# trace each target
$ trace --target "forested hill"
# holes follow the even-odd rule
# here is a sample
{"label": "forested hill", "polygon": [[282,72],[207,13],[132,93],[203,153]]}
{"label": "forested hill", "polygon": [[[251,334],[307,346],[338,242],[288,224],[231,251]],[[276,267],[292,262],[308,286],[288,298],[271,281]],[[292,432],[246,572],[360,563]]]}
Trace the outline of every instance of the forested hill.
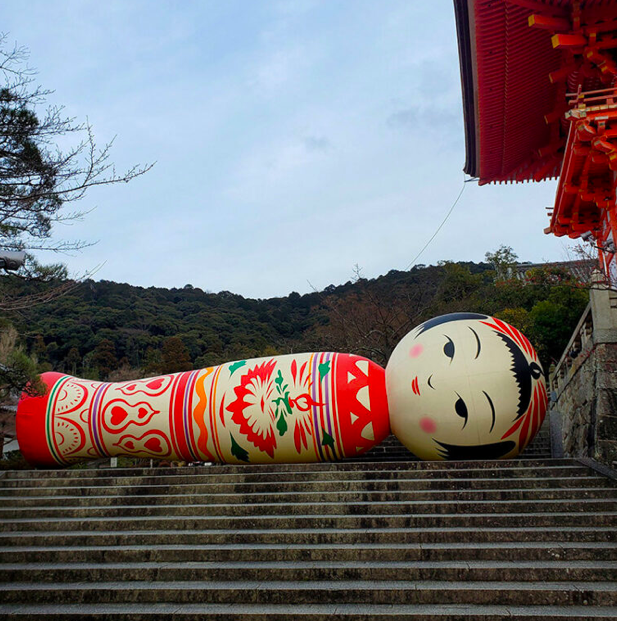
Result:
{"label": "forested hill", "polygon": [[[22,311],[4,313],[3,321],[14,325],[27,352],[36,356],[41,370],[53,369],[92,378],[127,379],[143,375],[209,366],[224,361],[282,353],[323,349],[360,353],[384,365],[397,342],[411,327],[436,314],[465,310],[497,315],[523,329],[537,346],[545,363],[558,358],[587,302],[587,291],[573,285],[571,277],[554,269],[537,270],[529,283],[513,280],[499,281],[488,264],[444,263],[437,266],[418,266],[407,272],[394,271],[373,280],[357,278],[340,286],[330,286],[321,292],[260,300],[246,298],[229,292],[211,293],[189,285],[179,289],[145,288],[107,281],[85,281],[59,296],[53,297],[61,283],[22,282],[8,275],[0,279],[0,290],[3,300],[33,300]],[[49,294],[53,298],[43,303],[34,303]]]}

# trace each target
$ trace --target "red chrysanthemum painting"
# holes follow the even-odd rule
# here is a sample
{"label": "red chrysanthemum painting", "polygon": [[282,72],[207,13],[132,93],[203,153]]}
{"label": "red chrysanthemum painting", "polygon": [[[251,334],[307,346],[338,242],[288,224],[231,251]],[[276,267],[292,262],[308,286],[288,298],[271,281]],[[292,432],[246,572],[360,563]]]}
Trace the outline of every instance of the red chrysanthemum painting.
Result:
{"label": "red chrysanthemum painting", "polygon": [[294,428],[294,442],[297,453],[300,454],[303,448],[308,449],[308,437],[312,436],[311,413],[311,407],[315,405],[321,405],[313,400],[310,395],[310,389],[312,384],[307,361],[299,369],[295,359],[293,360],[291,366],[292,379],[295,392],[300,392],[299,396],[295,398],[289,398],[289,403],[290,409],[296,408],[296,414]]}
{"label": "red chrysanthemum painting", "polygon": [[276,414],[271,398],[274,387],[274,381],[272,377],[276,364],[273,359],[256,366],[243,375],[239,385],[234,388],[236,399],[226,409],[232,413],[232,421],[239,426],[239,431],[251,443],[261,451],[266,453],[273,459],[276,446],[275,425]]}

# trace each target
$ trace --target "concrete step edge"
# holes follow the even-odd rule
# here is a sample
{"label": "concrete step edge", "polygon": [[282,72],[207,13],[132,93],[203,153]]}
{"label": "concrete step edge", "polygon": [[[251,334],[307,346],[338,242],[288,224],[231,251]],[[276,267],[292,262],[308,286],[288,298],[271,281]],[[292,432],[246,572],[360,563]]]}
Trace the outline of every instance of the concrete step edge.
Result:
{"label": "concrete step edge", "polygon": [[364,485],[368,486],[385,485],[441,484],[448,483],[455,489],[462,484],[485,483],[502,484],[504,489],[508,489],[506,481],[515,481],[519,484],[526,483],[531,485],[530,489],[542,489],[537,483],[552,482],[560,482],[565,483],[562,489],[568,489],[568,483],[593,482],[602,483],[601,488],[615,488],[611,481],[600,475],[593,476],[568,477],[542,477],[501,479],[495,478],[474,478],[468,479],[456,478],[434,479],[403,478],[383,479],[359,479],[343,481],[329,480],[301,481],[284,481],[237,483],[236,484],[223,481],[204,484],[172,484],[145,483],[129,485],[115,485],[110,487],[100,486],[38,486],[0,487],[1,497],[7,496],[6,492],[13,494],[34,490],[39,492],[57,490],[81,490],[81,491],[106,489],[110,495],[120,495],[123,490],[146,489],[153,489],[180,490],[184,488],[196,489],[221,488],[226,486],[235,490],[240,486],[259,489],[271,487],[276,489],[297,486],[310,490],[312,486],[323,485],[335,487],[345,484]]}
{"label": "concrete step edge", "polygon": [[[216,480],[243,477],[275,478],[279,479],[283,476],[297,475],[309,480],[313,475],[320,476],[327,474],[333,474],[340,475],[337,480],[345,480],[344,474],[355,476],[370,474],[431,474],[450,473],[458,475],[470,472],[496,472],[503,476],[527,472],[547,472],[564,471],[569,473],[589,471],[589,467],[578,462],[574,461],[567,464],[544,465],[540,464],[519,465],[513,466],[503,464],[494,468],[464,465],[457,468],[448,467],[432,468],[402,468],[404,462],[398,462],[399,468],[382,469],[358,468],[347,470],[275,471],[271,472],[225,472],[211,471],[207,473],[195,474],[188,467],[185,472],[170,475],[162,475],[158,473],[148,474],[119,475],[80,477],[60,476],[67,471],[61,471],[54,477],[38,477],[34,476],[13,478],[6,473],[0,480],[4,485],[26,481],[37,480],[41,483],[45,482],[70,481],[94,481],[102,485],[115,481],[128,479],[139,480],[190,478],[194,480],[216,478]],[[431,480],[434,476],[425,476]],[[410,462],[414,464],[422,462]]]}
{"label": "concrete step edge", "polygon": [[[478,529],[474,527],[405,528],[375,527],[370,530],[349,528],[340,529],[334,528],[302,528],[284,529],[273,528],[263,529],[197,529],[186,532],[175,530],[131,530],[91,531],[87,530],[10,532],[0,532],[0,538],[12,539],[18,537],[40,538],[51,537],[55,538],[78,537],[98,537],[102,536],[125,537],[143,536],[154,537],[160,536],[165,537],[186,535],[191,536],[204,535],[202,536],[233,534],[233,535],[286,534],[300,535],[307,534],[355,534],[359,535],[374,534],[443,533],[477,533]],[[536,531],[540,533],[550,532],[565,533],[614,533],[615,529],[610,526],[571,526],[567,525],[554,527],[534,526],[513,528],[507,527],[491,527],[483,529],[483,533],[527,533]]]}
{"label": "concrete step edge", "polygon": [[[357,467],[355,462],[342,462],[303,463],[295,464],[254,464],[238,465],[214,464],[207,466],[172,468],[114,468],[69,470],[62,468],[43,470],[5,470],[3,476],[7,478],[55,478],[60,472],[71,478],[93,477],[95,472],[99,476],[112,477],[127,476],[123,473],[131,473],[131,476],[152,475],[153,472],[165,476],[173,476],[191,471],[195,474],[203,474],[212,475],[216,471],[217,477],[222,471],[228,474],[239,474],[271,471],[271,473],[279,474],[283,471],[291,472],[296,471],[302,471],[310,468],[316,471],[353,470]],[[520,459],[504,460],[449,461],[429,462],[410,460],[410,465],[417,470],[430,470],[436,466],[440,469],[452,469],[471,468],[479,466],[483,468],[522,467],[562,465],[581,466],[574,458],[548,458],[533,460],[524,460]],[[381,462],[377,461],[368,463],[382,464],[387,469],[388,462]]]}
{"label": "concrete step edge", "polygon": [[[428,551],[483,550],[579,550],[600,550],[617,549],[617,542],[561,542],[542,541],[538,542],[491,542],[451,543],[371,543],[361,542],[356,543],[304,544],[246,544],[242,543],[210,544],[157,544],[157,550],[165,551],[188,550],[202,551],[237,550],[261,550],[265,551],[284,550],[312,551],[325,550],[424,550]],[[150,544],[76,546],[71,544],[63,546],[5,546],[0,548],[0,554],[20,552],[71,552],[100,551],[153,550]]]}
{"label": "concrete step edge", "polygon": [[312,561],[293,561],[287,562],[265,561],[210,561],[160,562],[152,561],[117,563],[110,562],[54,563],[9,563],[0,565],[0,574],[10,571],[19,570],[25,571],[40,570],[58,571],[75,569],[82,570],[93,570],[102,569],[109,570],[170,569],[210,569],[215,571],[225,569],[265,570],[317,569],[321,570],[338,569],[361,569],[367,571],[381,569],[440,569],[449,568],[478,569],[518,569],[522,570],[545,569],[617,569],[617,561],[592,560],[508,561],[474,560],[456,561],[452,560],[439,561],[319,561],[318,565]]}
{"label": "concrete step edge", "polygon": [[104,613],[97,604],[37,605],[0,605],[0,614],[25,615],[70,616],[77,615],[82,618],[108,618],[112,615],[130,615],[131,619],[147,619],[153,615],[173,615],[192,614],[223,615],[232,619],[256,617],[265,619],[271,616],[280,616],[287,619],[307,617],[326,619],[333,615],[345,617],[366,619],[368,614],[387,619],[404,619],[410,617],[425,619],[440,617],[457,619],[526,617],[536,619],[559,619],[563,618],[600,619],[617,617],[617,608],[601,606],[512,606],[478,605],[400,605],[393,609],[391,605],[347,604],[272,605],[194,604],[106,604]]}
{"label": "concrete step edge", "polygon": [[[544,498],[539,501],[515,498],[511,499],[487,500],[481,499],[473,500],[354,500],[349,502],[328,500],[320,503],[319,507],[327,507],[352,506],[356,507],[411,506],[441,506],[446,507],[450,505],[461,506],[510,506],[515,507],[526,504],[546,506],[573,503],[584,505],[614,505],[617,511],[617,489],[613,498]],[[271,507],[291,507],[311,505],[315,503],[310,502],[253,502],[248,504],[242,503],[215,503],[175,504],[155,505],[151,504],[139,505],[127,505],[127,508],[136,509],[149,509],[158,508],[163,509],[208,507],[212,509],[220,509],[227,507],[249,506],[253,509]],[[53,513],[63,511],[83,510],[94,511],[98,510],[105,511],[126,508],[121,506],[110,506],[106,505],[82,507],[49,507],[36,505],[28,507],[18,507],[19,511],[49,511]],[[14,511],[17,507],[9,507],[1,506],[0,515]]]}
{"label": "concrete step edge", "polygon": [[334,581],[323,580],[301,581],[239,581],[212,581],[208,582],[198,581],[119,581],[86,583],[80,582],[38,583],[20,582],[0,584],[0,592],[17,590],[30,591],[69,590],[81,591],[96,590],[140,590],[161,589],[214,590],[222,589],[245,590],[307,590],[324,589],[338,591],[350,589],[367,590],[408,590],[412,591],[431,590],[470,590],[474,591],[493,590],[553,591],[606,592],[617,592],[617,583],[592,581],[553,582],[491,581],[476,582],[468,581],[403,581],[345,580]]}
{"label": "concrete step edge", "polygon": [[[199,515],[167,516],[108,516],[104,518],[100,517],[65,517],[60,521],[68,523],[82,522],[114,522],[155,521],[170,520],[177,522],[179,517],[185,520],[212,521],[216,520],[237,521],[245,520],[284,521],[308,519],[312,521],[328,519],[337,520],[365,520],[369,519],[384,520],[419,519],[423,521],[439,519],[460,519],[531,518],[535,517],[552,518],[562,518],[566,517],[581,518],[597,517],[610,518],[617,518],[617,511],[605,511],[603,512],[528,512],[506,513],[443,513],[431,514],[427,513],[415,514],[364,514],[360,515],[346,514],[283,514],[254,516],[254,515],[239,516],[229,515],[223,516]],[[47,522],[51,519],[14,518],[16,519],[0,519],[0,524],[29,524]]]}
{"label": "concrete step edge", "polygon": [[[203,497],[209,499],[232,496],[242,499],[262,496],[275,497],[322,496],[327,497],[381,495],[387,495],[398,496],[406,494],[415,495],[420,494],[428,496],[444,496],[448,495],[457,496],[461,494],[478,495],[494,495],[501,494],[508,495],[525,494],[536,495],[558,493],[576,494],[595,493],[607,493],[614,494],[617,499],[617,487],[607,486],[605,487],[578,487],[530,488],[486,488],[464,489],[407,490],[403,489],[381,490],[368,489],[362,490],[316,491],[246,492],[233,493],[229,492],[193,493],[189,496],[197,498]],[[2,505],[15,500],[42,501],[87,500],[119,498],[127,500],[145,498],[157,499],[186,498],[188,494],[124,494],[119,496],[103,495],[68,495],[26,496],[22,495],[8,496],[2,496]]]}

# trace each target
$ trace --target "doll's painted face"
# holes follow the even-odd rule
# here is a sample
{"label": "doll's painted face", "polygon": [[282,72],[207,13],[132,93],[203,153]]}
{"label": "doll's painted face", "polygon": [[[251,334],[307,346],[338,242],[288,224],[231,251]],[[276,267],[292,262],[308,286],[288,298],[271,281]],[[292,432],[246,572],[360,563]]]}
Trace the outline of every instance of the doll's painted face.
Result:
{"label": "doll's painted face", "polygon": [[402,340],[394,351],[386,368],[386,382],[392,432],[408,448],[421,459],[432,460],[456,460],[513,458],[534,438],[544,418],[548,402],[543,372],[535,351],[525,336],[508,324],[492,317],[473,313],[455,313],[434,318],[417,327]]}

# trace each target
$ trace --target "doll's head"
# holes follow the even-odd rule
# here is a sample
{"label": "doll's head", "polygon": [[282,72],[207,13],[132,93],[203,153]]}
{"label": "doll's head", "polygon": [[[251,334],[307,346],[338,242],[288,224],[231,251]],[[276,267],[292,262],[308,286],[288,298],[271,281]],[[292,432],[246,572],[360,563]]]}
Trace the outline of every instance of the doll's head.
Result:
{"label": "doll's head", "polygon": [[498,459],[515,457],[533,439],[545,416],[548,401],[543,371],[535,351],[526,337],[515,328],[496,318],[474,313],[453,313],[428,320],[410,332],[395,349],[386,367],[386,382],[392,432],[404,445],[421,459],[440,460]]}

